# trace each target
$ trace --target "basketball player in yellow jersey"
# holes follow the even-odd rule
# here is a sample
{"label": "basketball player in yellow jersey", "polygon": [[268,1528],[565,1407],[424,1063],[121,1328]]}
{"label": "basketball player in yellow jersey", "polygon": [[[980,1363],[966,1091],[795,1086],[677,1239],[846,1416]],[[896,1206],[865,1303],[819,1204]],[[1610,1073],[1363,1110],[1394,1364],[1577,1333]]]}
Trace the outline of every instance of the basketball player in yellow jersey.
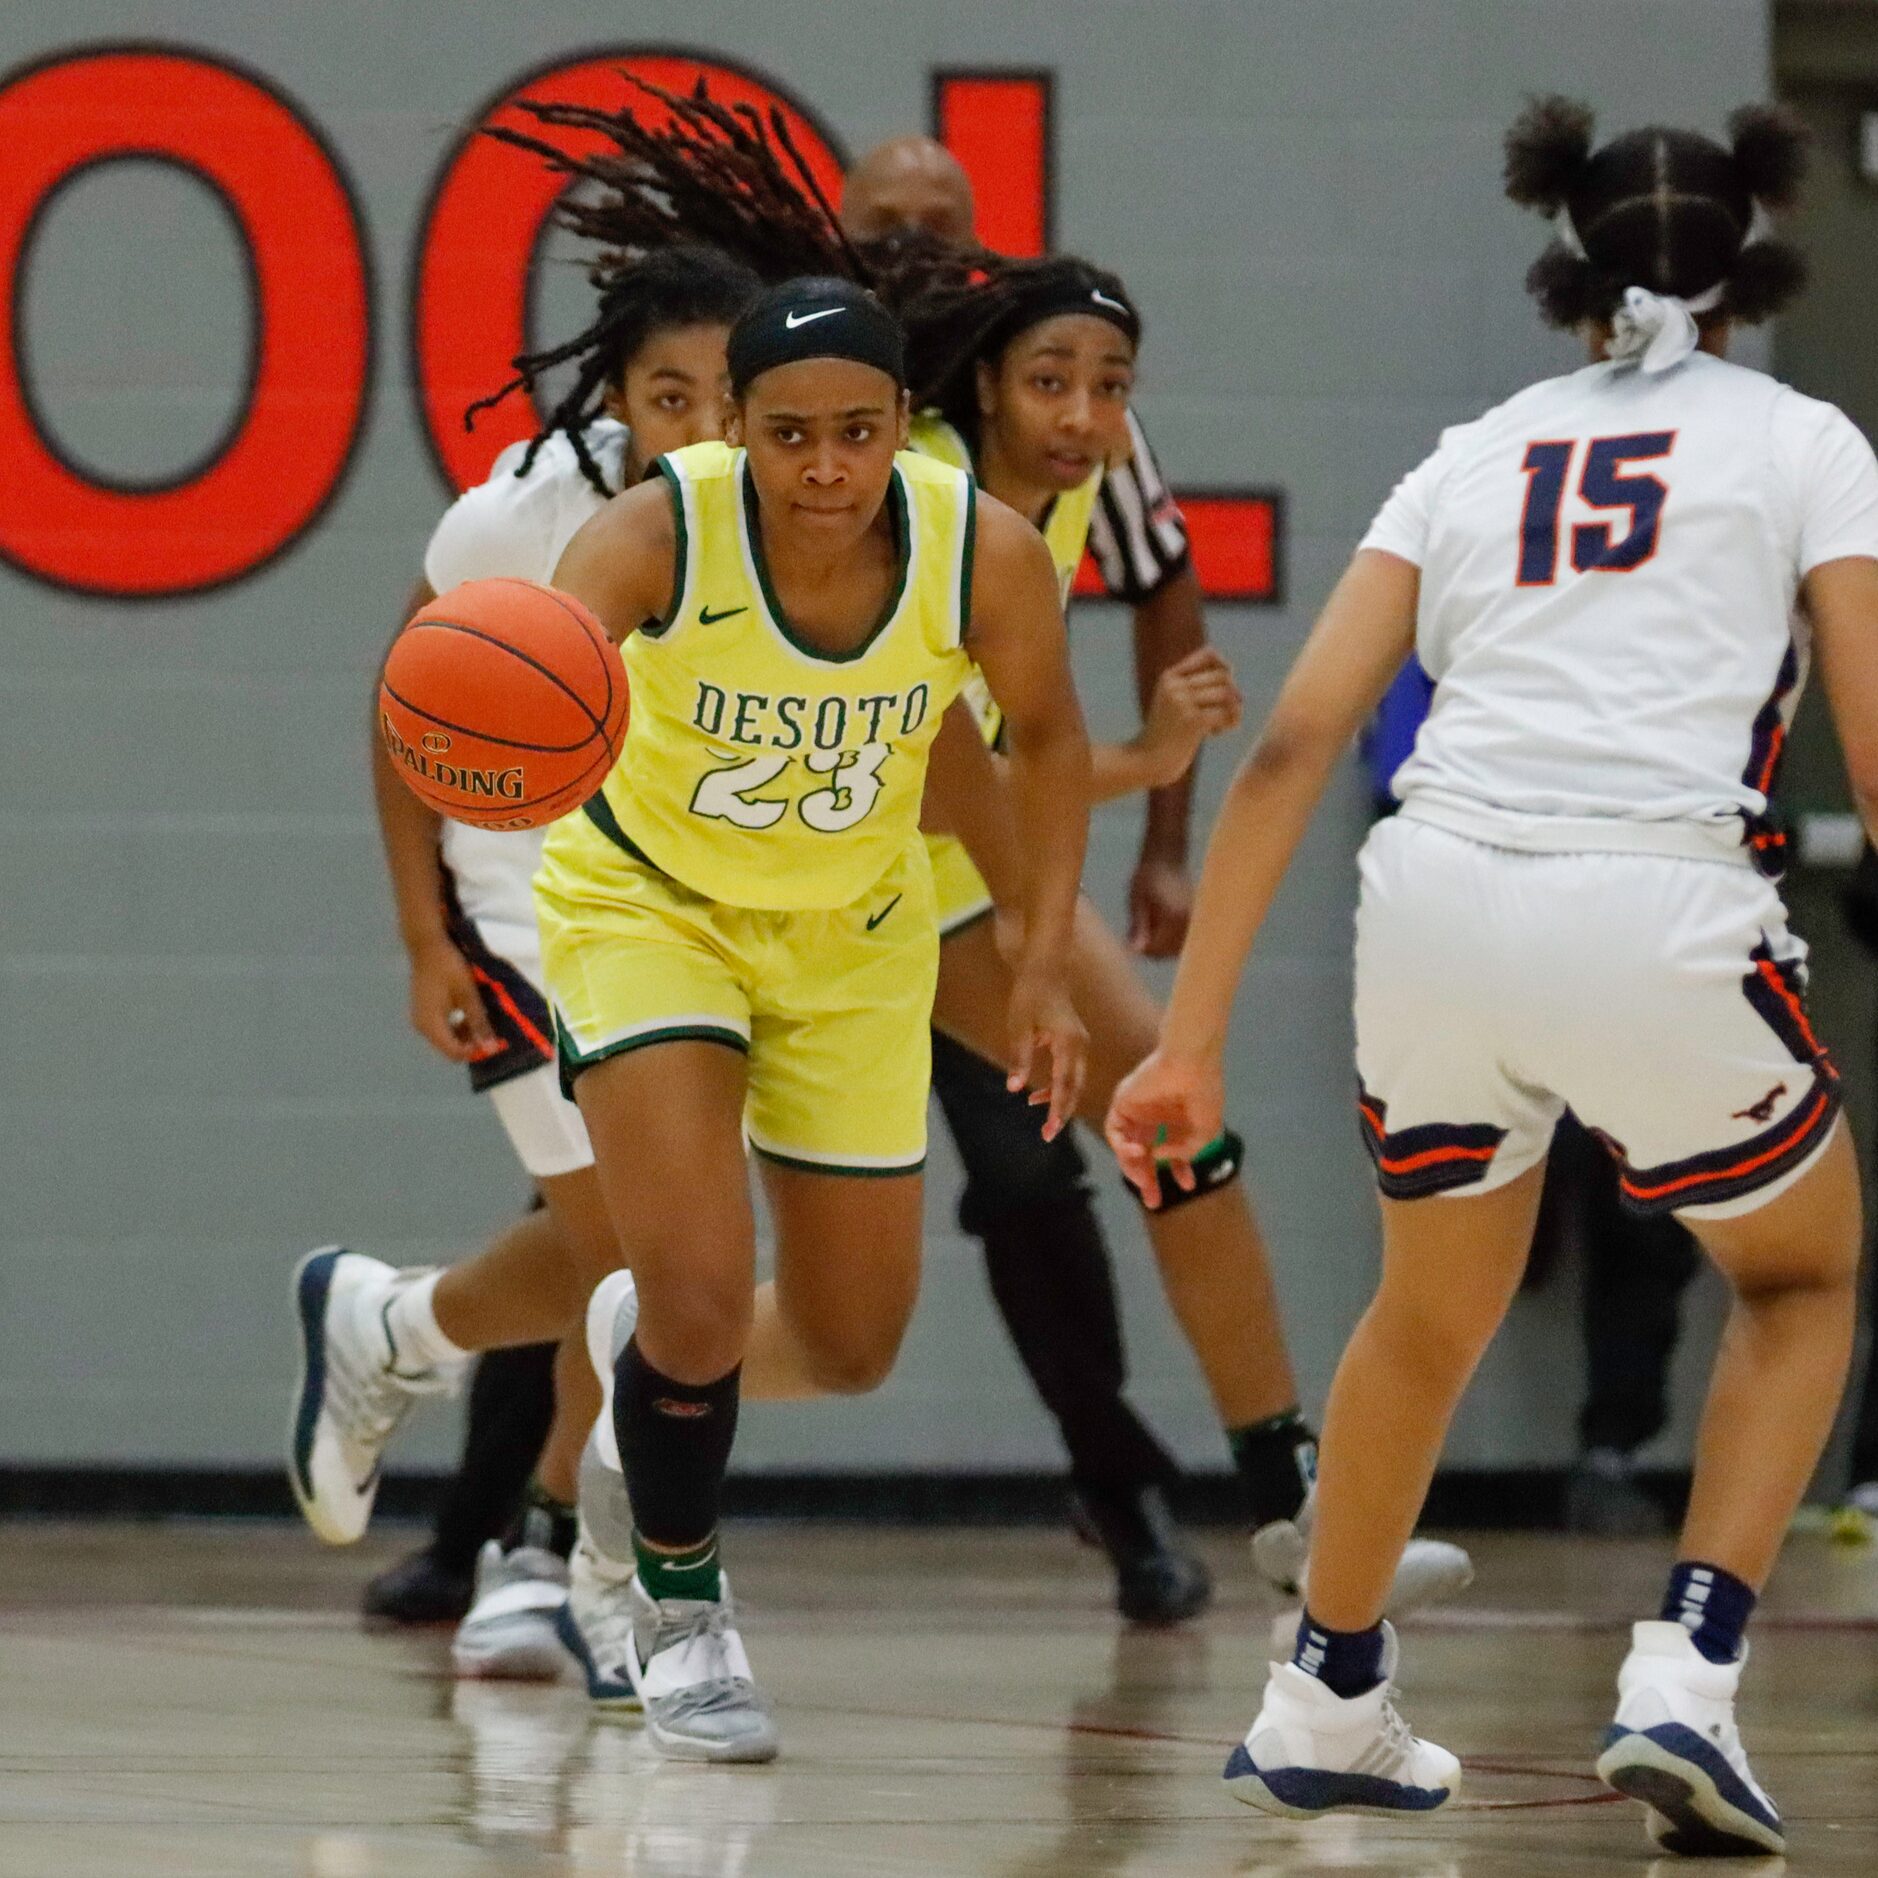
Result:
{"label": "basketball player in yellow jersey", "polygon": [[[545,972],[565,1071],[585,1120],[638,1305],[611,1315],[611,1428],[630,1493],[636,1575],[619,1588],[619,1623],[587,1643],[590,1690],[609,1700],[603,1651],[617,1645],[617,1699],[639,1698],[655,1745],[684,1759],[769,1759],[776,1734],[732,1624],[717,1561],[717,1509],[743,1382],[766,1397],[871,1389],[889,1370],[917,1292],[931,1000],[939,953],[932,886],[918,822],[930,742],[975,661],[1003,712],[1029,881],[1004,1054],[1014,1087],[1036,1081],[1054,1134],[1079,1098],[1085,1038],[1061,981],[1086,831],[1089,751],[1069,676],[1053,567],[1034,531],[954,469],[898,451],[907,433],[901,334],[891,314],[850,282],[810,279],[773,288],[732,329],[730,445],[700,444],[661,460],[661,477],[612,501],[569,544],[554,577],[623,642],[634,696],[626,749],[600,797],[551,833],[537,887]],[[777,1280],[752,1302],[755,1251],[744,1138],[757,1151],[775,1226]]]}

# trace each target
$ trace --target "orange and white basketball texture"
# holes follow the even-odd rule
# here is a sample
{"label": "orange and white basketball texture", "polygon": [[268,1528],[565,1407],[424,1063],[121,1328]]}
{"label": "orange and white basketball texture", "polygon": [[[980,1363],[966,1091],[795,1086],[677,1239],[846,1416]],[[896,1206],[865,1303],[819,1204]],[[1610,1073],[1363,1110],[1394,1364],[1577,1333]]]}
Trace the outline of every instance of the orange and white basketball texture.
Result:
{"label": "orange and white basketball texture", "polygon": [[589,610],[571,596],[525,579],[493,578],[463,583],[433,600],[413,616],[394,642],[384,664],[379,697],[381,730],[394,767],[420,799],[446,817],[488,829],[536,829],[573,811],[598,789],[620,754],[628,717],[628,682],[620,655]]}

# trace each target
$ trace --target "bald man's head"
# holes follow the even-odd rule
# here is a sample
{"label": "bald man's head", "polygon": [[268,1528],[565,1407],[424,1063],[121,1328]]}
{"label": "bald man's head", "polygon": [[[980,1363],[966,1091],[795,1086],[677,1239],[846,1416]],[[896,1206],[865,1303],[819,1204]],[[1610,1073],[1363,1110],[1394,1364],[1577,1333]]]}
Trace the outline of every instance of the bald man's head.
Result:
{"label": "bald man's head", "polygon": [[847,175],[841,218],[846,232],[857,241],[875,239],[901,230],[918,228],[951,245],[964,246],[973,240],[974,205],[971,184],[962,166],[944,146],[929,137],[911,136],[889,140],[865,154]]}

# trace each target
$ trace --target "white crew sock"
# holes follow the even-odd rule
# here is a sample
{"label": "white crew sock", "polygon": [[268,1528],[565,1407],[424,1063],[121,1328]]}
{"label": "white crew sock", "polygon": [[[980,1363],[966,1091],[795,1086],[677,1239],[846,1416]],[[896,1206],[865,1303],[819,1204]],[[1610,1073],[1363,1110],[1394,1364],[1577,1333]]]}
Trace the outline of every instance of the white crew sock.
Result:
{"label": "white crew sock", "polygon": [[471,1353],[460,1348],[439,1328],[434,1309],[434,1294],[442,1273],[434,1270],[398,1286],[386,1311],[386,1322],[392,1338],[395,1363],[401,1368],[416,1370],[447,1369],[467,1362]]}

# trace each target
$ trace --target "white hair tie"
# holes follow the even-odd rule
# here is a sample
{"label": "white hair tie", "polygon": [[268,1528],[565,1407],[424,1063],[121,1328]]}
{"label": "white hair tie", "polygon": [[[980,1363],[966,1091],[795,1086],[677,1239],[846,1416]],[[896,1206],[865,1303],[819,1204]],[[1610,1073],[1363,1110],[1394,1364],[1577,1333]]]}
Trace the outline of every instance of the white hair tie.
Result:
{"label": "white hair tie", "polygon": [[1689,300],[1676,295],[1660,295],[1635,285],[1625,289],[1623,302],[1612,317],[1612,337],[1605,347],[1608,357],[1619,366],[1638,366],[1645,374],[1660,374],[1685,361],[1697,348],[1700,336],[1696,314],[1712,310],[1721,303],[1722,291],[1720,284]]}

